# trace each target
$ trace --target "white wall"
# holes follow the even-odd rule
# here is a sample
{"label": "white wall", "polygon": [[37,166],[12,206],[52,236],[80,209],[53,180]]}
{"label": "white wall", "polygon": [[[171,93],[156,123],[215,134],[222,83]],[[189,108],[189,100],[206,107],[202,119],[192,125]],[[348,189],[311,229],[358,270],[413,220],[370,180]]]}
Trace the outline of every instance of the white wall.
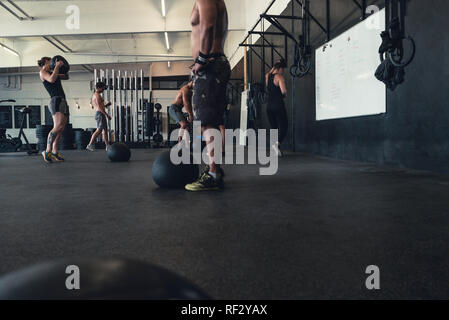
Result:
{"label": "white wall", "polygon": [[[244,48],[237,46],[243,41],[247,34],[257,22],[260,17],[260,14],[264,13],[272,0],[244,0],[242,4],[240,5],[245,14],[245,30],[239,34],[235,32],[233,34],[227,41],[229,42],[226,54],[230,58],[231,68],[234,68],[237,63],[243,58]],[[282,13],[291,1],[292,0],[277,0],[269,11],[268,14],[278,15]],[[261,36],[253,35],[249,43],[255,43]],[[267,22],[265,22],[265,30],[271,25]],[[260,25],[254,30],[261,31]]]}
{"label": "white wall", "polygon": [[[95,127],[95,122],[93,118],[95,112],[89,105],[91,97],[90,84],[92,77],[90,73],[79,73],[71,75],[71,80],[62,82],[67,97],[67,101],[69,105],[71,115],[70,120],[74,127],[81,128]],[[0,90],[0,99],[16,99],[15,105],[19,106],[24,105],[41,105],[41,120],[43,124],[45,120],[45,111],[44,107],[49,104],[49,96],[42,84],[37,73],[36,75],[30,75],[22,76],[22,87],[20,91]],[[36,143],[35,129],[26,129],[25,133],[30,141],[30,143]],[[14,136],[18,135],[18,129],[7,129],[7,133]],[[76,101],[80,105],[80,109],[75,107]],[[3,105],[8,105],[4,103]]]}
{"label": "white wall", "polygon": [[97,65],[93,66],[93,68],[105,70],[105,69],[114,70],[119,70],[131,72],[137,71],[139,74],[141,69],[143,70],[144,76],[148,77],[150,73],[150,65],[151,67],[151,76],[156,77],[179,76],[190,75],[190,70],[189,66],[193,63],[191,61],[187,62],[171,62],[171,68],[168,67],[167,61],[163,62],[141,63],[113,64],[105,64]]}

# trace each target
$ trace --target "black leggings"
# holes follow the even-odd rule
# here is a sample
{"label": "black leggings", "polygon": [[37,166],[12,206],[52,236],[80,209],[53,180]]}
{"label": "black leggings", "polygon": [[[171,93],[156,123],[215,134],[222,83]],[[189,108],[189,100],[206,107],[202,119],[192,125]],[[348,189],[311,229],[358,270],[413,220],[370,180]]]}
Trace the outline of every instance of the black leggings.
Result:
{"label": "black leggings", "polygon": [[287,113],[285,107],[286,106],[279,106],[275,109],[272,109],[268,108],[267,110],[267,114],[270,125],[272,129],[277,129],[279,130],[278,135],[278,142],[281,144],[287,135],[288,131],[288,120]]}

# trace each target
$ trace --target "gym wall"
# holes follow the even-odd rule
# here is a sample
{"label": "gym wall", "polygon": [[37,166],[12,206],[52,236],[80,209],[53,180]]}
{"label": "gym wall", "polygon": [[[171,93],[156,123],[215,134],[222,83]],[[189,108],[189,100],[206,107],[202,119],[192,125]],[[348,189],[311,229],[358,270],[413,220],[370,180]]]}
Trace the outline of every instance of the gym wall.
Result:
{"label": "gym wall", "polygon": [[[91,108],[90,103],[93,92],[91,90],[91,82],[93,78],[93,74],[86,72],[81,73],[75,72],[70,74],[70,80],[63,83],[70,111],[70,121],[74,128],[96,128],[96,123],[94,119],[95,110]],[[21,76],[22,80],[20,90],[10,90],[0,88],[0,95],[1,99],[15,99],[17,103],[3,103],[2,106],[12,105],[15,106],[41,106],[41,123],[45,124],[45,107],[49,104],[50,98],[44,88],[37,72],[35,74]],[[167,117],[166,106],[170,105],[176,96],[177,90],[153,90],[153,100],[155,103],[160,102],[163,106],[162,112],[163,128],[163,138],[167,139]],[[187,75],[189,70],[188,67],[191,63],[187,62],[173,62],[171,70],[167,68],[167,62],[162,63],[154,63],[154,67],[152,71],[153,76]],[[143,65],[136,66],[129,64],[106,66],[111,69],[134,70],[141,69]],[[31,144],[37,142],[37,140],[34,127],[33,129],[25,129],[25,133]],[[12,136],[18,136],[19,129],[15,128],[12,129],[8,128],[6,132]],[[147,77],[149,74],[149,67],[144,72]],[[148,91],[144,92],[147,98]]]}
{"label": "gym wall", "polygon": [[[358,117],[315,122],[315,70],[313,65],[310,75],[296,81],[296,103],[294,120],[292,117],[292,99],[290,95],[285,99],[291,125],[293,119],[295,126],[294,140],[296,149],[336,158],[396,165],[400,167],[428,170],[449,173],[449,85],[447,81],[449,70],[449,35],[446,31],[449,26],[448,14],[449,10],[449,2],[444,0],[421,1],[413,0],[408,3],[408,10],[406,32],[413,36],[417,44],[417,53],[414,61],[406,70],[406,81],[393,92],[387,92],[387,113],[382,115]],[[331,1],[331,12],[332,38],[360,21],[361,11],[349,0]],[[325,23],[326,0],[311,1],[311,11],[319,21]],[[325,43],[325,36],[313,21],[311,39],[314,49]],[[260,81],[260,60],[253,55],[252,64],[254,81]],[[279,52],[284,52],[284,37],[275,38],[271,37],[278,46]],[[292,42],[288,41],[288,64],[292,65]],[[288,72],[286,76],[289,93],[292,89],[292,81]],[[266,49],[267,60],[271,63],[271,50]],[[291,148],[293,140],[291,127],[288,139]],[[264,125],[268,128],[264,105],[263,118]],[[289,16],[292,12],[290,6],[282,13]],[[383,1],[367,1],[368,4],[379,4]],[[299,5],[296,5],[295,15],[300,15]],[[296,35],[301,26],[296,23],[295,29]],[[284,22],[290,32],[290,22]],[[436,41],[433,34],[438,34],[440,38]],[[262,49],[256,48],[259,54]]]}
{"label": "gym wall", "polygon": [[[70,75],[71,79],[63,84],[70,110],[70,121],[75,128],[91,128],[96,126],[94,119],[95,112],[89,105],[91,99],[92,93],[90,89],[90,82],[92,79],[92,74],[87,73],[74,73]],[[38,74],[34,75],[23,75],[21,90],[16,91],[6,90],[0,90],[0,96],[4,99],[15,99],[16,103],[1,104],[4,105],[10,105],[21,106],[36,105],[41,106],[41,123],[44,124],[45,120],[45,107],[49,104],[50,100],[48,95],[43,86]],[[35,129],[26,129],[25,133],[31,144],[37,142]],[[7,133],[17,137],[18,129],[7,129]],[[76,108],[76,103],[80,105],[80,109]]]}
{"label": "gym wall", "polygon": [[[299,117],[304,117],[297,136],[304,136],[306,150],[321,154],[338,158],[398,165],[404,167],[449,172],[449,86],[447,82],[447,56],[443,54],[449,40],[449,33],[441,31],[449,28],[448,16],[440,13],[449,13],[449,2],[444,0],[416,1],[409,1],[406,31],[413,36],[417,44],[417,54],[415,60],[406,70],[406,81],[393,92],[387,91],[387,113],[383,115],[318,122],[314,121],[315,117],[315,99],[310,90],[314,90],[314,76],[298,81],[299,113],[295,119],[299,122]],[[439,42],[429,35],[440,34]]]}

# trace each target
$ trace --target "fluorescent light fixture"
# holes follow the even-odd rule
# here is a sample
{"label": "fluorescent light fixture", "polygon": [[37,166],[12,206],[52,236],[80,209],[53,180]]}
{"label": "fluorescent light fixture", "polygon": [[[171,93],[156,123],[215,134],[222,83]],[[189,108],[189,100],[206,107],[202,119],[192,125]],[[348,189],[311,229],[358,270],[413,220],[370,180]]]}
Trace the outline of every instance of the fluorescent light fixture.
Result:
{"label": "fluorescent light fixture", "polygon": [[166,16],[165,1],[166,0],[161,0],[162,16],[164,17]]}
{"label": "fluorescent light fixture", "polygon": [[15,51],[11,49],[3,44],[0,43],[0,46],[3,47],[4,50],[16,56],[19,56],[19,54]]}
{"label": "fluorescent light fixture", "polygon": [[165,38],[167,50],[170,50],[170,46],[168,37],[168,33],[166,31],[165,33]]}

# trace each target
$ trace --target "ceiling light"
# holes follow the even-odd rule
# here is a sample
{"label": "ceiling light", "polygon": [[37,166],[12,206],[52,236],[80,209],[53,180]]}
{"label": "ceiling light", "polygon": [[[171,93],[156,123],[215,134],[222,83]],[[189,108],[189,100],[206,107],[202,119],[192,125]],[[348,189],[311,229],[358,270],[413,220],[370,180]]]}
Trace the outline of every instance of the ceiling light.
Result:
{"label": "ceiling light", "polygon": [[14,55],[19,56],[19,54],[15,51],[11,49],[3,44],[0,44],[1,48],[2,46],[4,50]]}
{"label": "ceiling light", "polygon": [[163,18],[164,17],[166,16],[165,1],[166,0],[161,0],[162,14]]}
{"label": "ceiling light", "polygon": [[170,50],[170,46],[168,37],[168,33],[166,31],[165,33],[165,38],[167,50]]}

